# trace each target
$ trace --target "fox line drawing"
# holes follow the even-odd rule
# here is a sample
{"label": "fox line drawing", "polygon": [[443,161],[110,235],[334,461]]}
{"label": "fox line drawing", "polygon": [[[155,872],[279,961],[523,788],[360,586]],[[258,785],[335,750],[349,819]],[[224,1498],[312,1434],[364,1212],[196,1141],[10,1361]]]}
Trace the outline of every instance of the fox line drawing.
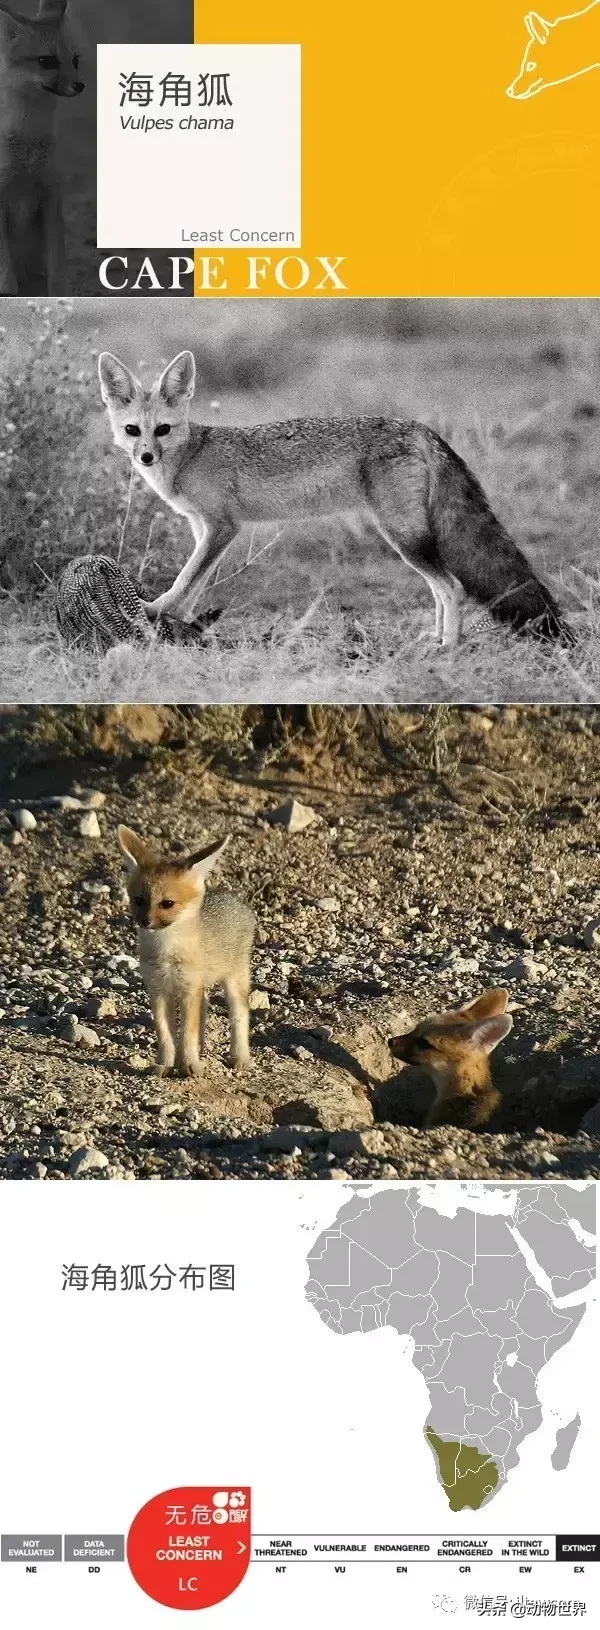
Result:
{"label": "fox line drawing", "polygon": [[174,858],[160,854],[126,826],[118,826],[118,839],[125,861],[130,908],[136,925],[140,971],[150,1002],[158,1045],[158,1070],[163,1074],[175,1068],[183,1077],[201,1075],[209,991],[218,984],[224,988],[230,1018],[232,1067],[241,1072],[249,1063],[249,1005],[252,950],[257,926],[255,917],[244,901],[224,890],[205,891],[206,878],[221,857],[229,841],[229,835],[188,856]]}
{"label": "fox line drawing", "polygon": [[460,639],[464,604],[469,597],[481,605],[499,622],[552,639],[571,637],[554,599],[491,510],[481,486],[464,462],[442,438],[425,425],[383,417],[303,418],[242,428],[213,427],[190,421],[190,405],[195,392],[196,370],[192,352],[182,351],[147,391],[118,357],[106,352],[98,358],[101,390],[116,445],[127,454],[134,469],[173,510],[187,517],[194,537],[194,551],[168,590],[144,606],[152,618],[191,606],[243,524],[351,514],[372,525],[398,555],[427,581],[435,603],[435,636],[445,647],[455,646]]}
{"label": "fox line drawing", "polygon": [[392,1057],[407,1064],[418,1066],[427,1072],[435,1087],[435,1097],[425,1123],[428,1128],[447,1123],[467,1127],[479,1127],[488,1123],[501,1103],[501,1095],[493,1083],[488,1056],[513,1028],[513,1018],[506,1012],[509,996],[507,989],[495,987],[458,1009],[420,1021],[410,1033],[387,1039]]}
{"label": "fox line drawing", "polygon": [[84,92],[79,56],[69,35],[65,19],[67,0],[40,0],[37,17],[28,19],[4,1],[0,5],[0,295],[66,294],[65,238],[60,179],[57,167],[55,140],[56,99],[75,97]]}
{"label": "fox line drawing", "polygon": [[591,4],[573,13],[559,16],[551,22],[535,11],[530,11],[524,19],[528,37],[525,51],[517,77],[507,89],[507,96],[516,100],[528,99],[544,90],[581,76],[600,66],[600,0],[592,0]]}

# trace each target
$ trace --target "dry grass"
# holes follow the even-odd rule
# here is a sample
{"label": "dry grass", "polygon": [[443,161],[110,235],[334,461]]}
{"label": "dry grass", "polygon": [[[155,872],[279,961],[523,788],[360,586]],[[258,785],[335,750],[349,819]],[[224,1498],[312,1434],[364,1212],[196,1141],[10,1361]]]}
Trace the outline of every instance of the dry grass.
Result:
{"label": "dry grass", "polygon": [[[2,521],[0,700],[295,701],[596,701],[600,695],[599,580],[596,541],[599,474],[596,387],[600,332],[595,302],[244,302],[90,301],[71,303],[0,303],[4,353],[0,360],[0,513]],[[98,348],[113,348],[147,377],[182,346],[192,344],[200,367],[197,415],[210,423],[248,423],[306,413],[382,412],[425,421],[442,433],[475,470],[497,512],[566,611],[579,640],[570,654],[497,630],[472,634],[454,655],[432,649],[433,604],[418,578],[378,539],[329,521],[309,532],[297,523],[236,539],[204,601],[224,608],[221,620],[197,654],[150,645],[144,650],[118,648],[103,659],[63,649],[53,626],[53,586],[66,560],[93,551],[119,559],[149,598],[169,585],[190,550],[189,528],[128,474],[127,464],[110,444],[95,375]]]}
{"label": "dry grass", "polygon": [[152,703],[287,703],[326,702],[350,705],[368,703],[395,704],[517,702],[593,702],[600,695],[599,646],[593,628],[582,628],[576,652],[550,651],[531,640],[518,639],[502,630],[471,635],[455,653],[436,651],[428,641],[419,639],[423,617],[409,611],[398,629],[390,618],[371,637],[321,599],[296,620],[287,614],[257,616],[250,622],[232,617],[219,623],[198,652],[150,643],[147,648],[117,645],[104,657],[67,649],[47,619],[7,618],[4,628],[0,698],[3,702],[79,703],[141,701]]}

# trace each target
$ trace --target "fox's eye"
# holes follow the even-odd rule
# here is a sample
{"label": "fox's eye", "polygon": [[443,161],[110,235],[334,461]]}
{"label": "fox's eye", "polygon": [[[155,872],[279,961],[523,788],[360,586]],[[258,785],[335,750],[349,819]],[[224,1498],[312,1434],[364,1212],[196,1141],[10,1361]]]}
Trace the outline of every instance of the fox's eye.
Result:
{"label": "fox's eye", "polygon": [[72,60],[73,67],[76,69],[79,67],[80,61],[80,57],[77,55],[75,55]]}
{"label": "fox's eye", "polygon": [[138,907],[144,907],[145,903],[145,897],[139,895],[134,897],[134,904]]}
{"label": "fox's eye", "polygon": [[132,424],[127,424],[125,427],[126,434],[133,437],[139,437],[141,433],[140,427],[136,425]]}
{"label": "fox's eye", "polygon": [[60,68],[60,62],[57,56],[49,55],[42,55],[38,57],[39,65],[46,69],[50,69],[55,70]]}
{"label": "fox's eye", "polygon": [[170,433],[171,427],[169,424],[161,424],[156,427],[155,434],[158,437],[162,437],[166,436]]}
{"label": "fox's eye", "polygon": [[164,899],[159,902],[159,908],[163,910],[169,910],[174,906],[175,902],[171,899]]}

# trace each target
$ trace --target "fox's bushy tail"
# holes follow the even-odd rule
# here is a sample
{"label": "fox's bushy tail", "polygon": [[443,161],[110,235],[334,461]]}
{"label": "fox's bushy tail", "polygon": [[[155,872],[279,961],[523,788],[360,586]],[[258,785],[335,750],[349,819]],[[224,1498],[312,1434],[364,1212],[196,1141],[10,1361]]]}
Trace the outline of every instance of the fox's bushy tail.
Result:
{"label": "fox's bushy tail", "polygon": [[429,474],[429,522],[444,567],[457,578],[468,595],[486,608],[499,621],[542,638],[573,643],[574,636],[550,590],[540,581],[531,565],[495,516],[478,481],[458,454],[429,429],[426,433]]}

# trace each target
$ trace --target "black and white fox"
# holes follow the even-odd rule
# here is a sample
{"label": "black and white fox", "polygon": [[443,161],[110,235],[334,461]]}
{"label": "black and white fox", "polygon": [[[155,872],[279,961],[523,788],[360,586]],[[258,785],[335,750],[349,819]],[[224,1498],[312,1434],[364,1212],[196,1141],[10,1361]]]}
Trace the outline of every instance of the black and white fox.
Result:
{"label": "black and white fox", "polygon": [[193,354],[184,350],[147,391],[120,360],[106,352],[98,359],[101,389],[116,444],[127,453],[134,468],[175,511],[188,517],[194,539],[193,553],[168,590],[145,607],[155,617],[190,605],[243,524],[350,513],[372,524],[392,548],[427,581],[436,607],[436,637],[447,647],[460,639],[463,605],[467,597],[486,607],[497,621],[552,639],[571,637],[553,597],[493,513],[479,482],[449,444],[424,424],[381,417],[297,419],[242,428],[215,427],[189,421],[197,374]]}

